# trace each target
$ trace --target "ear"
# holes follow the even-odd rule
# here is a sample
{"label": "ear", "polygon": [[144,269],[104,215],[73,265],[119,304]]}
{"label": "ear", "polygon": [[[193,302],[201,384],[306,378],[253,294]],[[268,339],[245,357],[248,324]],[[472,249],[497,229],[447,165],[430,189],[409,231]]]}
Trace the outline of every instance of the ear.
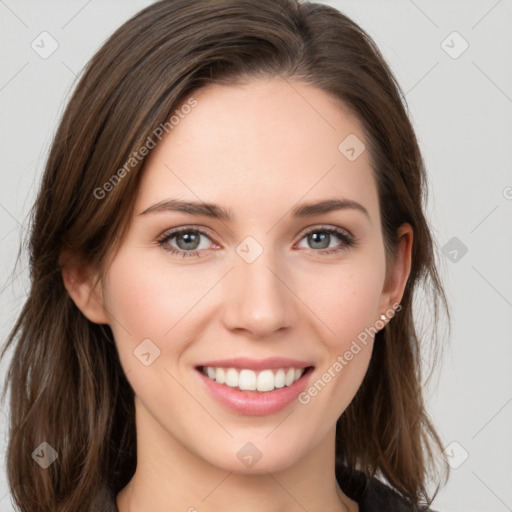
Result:
{"label": "ear", "polygon": [[413,239],[413,230],[410,224],[404,223],[399,227],[397,232],[398,240],[396,248],[396,253],[393,262],[388,270],[386,279],[381,296],[380,310],[383,314],[387,311],[394,310],[393,305],[399,304],[403,296],[411,268],[411,259]]}
{"label": "ear", "polygon": [[87,319],[94,323],[101,324],[109,324],[110,320],[104,307],[104,300],[100,281],[96,272],[88,265],[78,260],[73,256],[64,251],[59,259],[64,285],[71,298]]}

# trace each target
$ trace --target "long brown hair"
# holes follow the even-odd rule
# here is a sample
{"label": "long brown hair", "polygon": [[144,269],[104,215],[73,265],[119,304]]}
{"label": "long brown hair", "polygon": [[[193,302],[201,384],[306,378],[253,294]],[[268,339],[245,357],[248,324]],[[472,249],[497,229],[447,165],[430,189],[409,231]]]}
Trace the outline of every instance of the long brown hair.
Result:
{"label": "long brown hair", "polygon": [[[374,42],[361,28],[333,7],[292,0],[164,0],[151,5],[120,27],[91,59],[79,81],[56,132],[33,211],[29,243],[31,287],[27,299],[2,353],[15,345],[3,394],[10,385],[10,424],[7,467],[12,496],[20,510],[34,512],[92,510],[93,498],[105,484],[117,493],[128,483],[136,468],[136,440],[133,392],[121,368],[110,327],[89,322],[75,305],[64,287],[59,259],[64,249],[80,260],[101,269],[126,232],[145,158],[130,160],[187,97],[198,88],[211,83],[237,84],[256,76],[299,80],[313,85],[339,99],[362,123],[377,185],[388,262],[393,259],[398,225],[408,221],[413,229],[412,267],[399,312],[376,336],[374,352],[363,385],[337,423],[337,468],[345,468],[347,476],[360,472],[380,476],[414,504],[429,502],[427,488],[429,472],[441,444],[423,404],[420,345],[413,317],[413,295],[420,285],[430,302],[434,332],[441,305],[449,311],[436,268],[436,248],[423,210],[426,198],[426,174],[415,134],[408,118],[404,96]],[[43,471],[30,455],[43,442],[49,443],[59,455],[56,461]],[[112,188],[104,186],[123,167],[125,171]]]}

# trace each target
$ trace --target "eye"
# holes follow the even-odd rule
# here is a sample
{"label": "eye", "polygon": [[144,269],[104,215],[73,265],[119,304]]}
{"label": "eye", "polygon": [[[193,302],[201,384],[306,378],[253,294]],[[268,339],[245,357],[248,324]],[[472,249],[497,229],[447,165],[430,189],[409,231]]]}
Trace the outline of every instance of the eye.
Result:
{"label": "eye", "polygon": [[[339,228],[329,227],[319,227],[305,233],[301,240],[305,240],[309,247],[299,246],[301,248],[311,249],[315,253],[325,255],[339,252],[353,246],[357,245],[356,239],[348,232]],[[336,238],[338,241],[336,244]]]}
{"label": "eye", "polygon": [[163,236],[158,239],[158,244],[165,250],[173,254],[180,255],[184,257],[193,256],[200,256],[200,251],[207,249],[211,240],[207,233],[201,230],[184,227],[186,228],[177,229],[170,232],[166,232]]}
{"label": "eye", "polygon": [[[213,243],[209,233],[200,229],[188,227],[184,227],[164,233],[156,242],[166,251],[172,254],[184,257],[201,257],[206,250],[210,248]],[[302,236],[298,247],[307,249],[315,254],[326,255],[340,252],[356,245],[358,241],[348,232],[340,228],[328,227],[318,227],[308,231]],[[306,248],[301,244],[303,240],[310,246]]]}

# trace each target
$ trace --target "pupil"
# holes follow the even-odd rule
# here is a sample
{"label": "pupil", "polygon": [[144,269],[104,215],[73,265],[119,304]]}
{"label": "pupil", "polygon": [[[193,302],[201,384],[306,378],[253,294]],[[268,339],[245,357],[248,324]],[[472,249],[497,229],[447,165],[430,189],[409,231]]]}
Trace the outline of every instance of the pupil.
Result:
{"label": "pupil", "polygon": [[[309,235],[309,239],[310,243],[312,243],[315,249],[316,248],[323,249],[328,247],[329,245],[329,236],[331,236],[327,233],[313,233]],[[314,244],[320,244],[315,246]]]}
{"label": "pupil", "polygon": [[[196,249],[198,245],[199,240],[199,236],[197,234],[190,232],[185,233],[177,235],[177,244],[180,249]],[[184,243],[180,243],[183,239]]]}

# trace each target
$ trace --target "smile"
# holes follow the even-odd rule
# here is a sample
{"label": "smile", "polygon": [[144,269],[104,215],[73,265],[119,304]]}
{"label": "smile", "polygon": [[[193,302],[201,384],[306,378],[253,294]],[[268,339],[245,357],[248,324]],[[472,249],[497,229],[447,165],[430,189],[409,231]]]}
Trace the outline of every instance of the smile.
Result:
{"label": "smile", "polygon": [[206,361],[195,367],[196,373],[209,396],[220,405],[235,413],[250,416],[261,416],[274,414],[288,407],[297,402],[297,397],[306,387],[315,367],[305,361],[298,361],[287,358],[269,358],[262,360],[257,360],[245,358],[237,358],[228,360]]}
{"label": "smile", "polygon": [[200,368],[204,375],[220,384],[224,384],[229,387],[236,388],[242,391],[247,391],[270,392],[276,389],[290,386],[299,380],[306,370],[305,368],[289,368],[267,369],[257,372],[253,370],[249,369],[225,368],[221,367],[202,367]]}

